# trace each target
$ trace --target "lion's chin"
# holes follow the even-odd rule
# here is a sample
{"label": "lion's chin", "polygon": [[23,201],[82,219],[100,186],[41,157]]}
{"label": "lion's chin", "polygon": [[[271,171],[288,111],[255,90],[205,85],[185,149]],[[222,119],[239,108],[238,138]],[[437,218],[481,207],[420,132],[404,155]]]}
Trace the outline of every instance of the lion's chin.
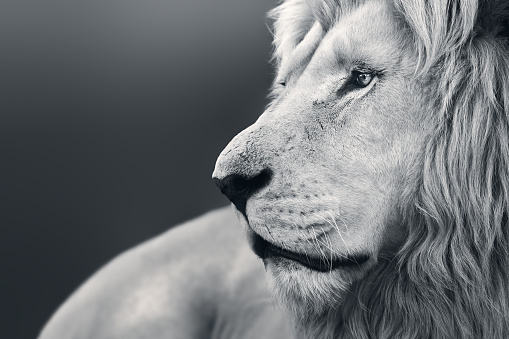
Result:
{"label": "lion's chin", "polygon": [[325,260],[286,250],[268,242],[248,228],[248,237],[252,249],[263,261],[266,269],[269,287],[274,294],[275,299],[279,302],[293,314],[295,318],[314,316],[318,317],[330,309],[335,309],[343,303],[344,297],[352,283],[362,278],[366,273],[377,262],[372,256],[365,254],[360,254],[346,258],[334,260]]}
{"label": "lion's chin", "polygon": [[353,281],[355,280],[353,276],[339,269],[326,272],[320,272],[309,268],[294,260],[275,256],[273,257],[267,257],[264,261],[268,286],[276,302],[288,310],[294,320],[301,322],[309,318],[319,318],[332,309],[336,309],[343,304],[346,294]]}

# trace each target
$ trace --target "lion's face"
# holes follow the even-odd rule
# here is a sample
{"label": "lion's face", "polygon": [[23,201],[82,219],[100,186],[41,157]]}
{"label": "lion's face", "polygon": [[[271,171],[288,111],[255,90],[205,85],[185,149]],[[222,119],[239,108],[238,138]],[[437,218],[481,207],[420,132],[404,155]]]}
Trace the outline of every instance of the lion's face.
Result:
{"label": "lion's face", "polygon": [[362,277],[379,259],[381,253],[398,245],[406,234],[398,222],[402,208],[410,203],[411,188],[417,186],[422,149],[432,124],[423,108],[427,106],[421,86],[414,81],[415,57],[403,42],[407,40],[390,7],[384,3],[368,3],[342,16],[335,25],[325,30],[317,21],[292,51],[282,56],[276,82],[279,87],[273,102],[255,123],[235,137],[218,158],[214,175],[220,186],[241,212],[253,249],[263,260],[274,287],[287,299],[316,302],[316,306],[327,304],[333,296],[339,297],[351,282]]}

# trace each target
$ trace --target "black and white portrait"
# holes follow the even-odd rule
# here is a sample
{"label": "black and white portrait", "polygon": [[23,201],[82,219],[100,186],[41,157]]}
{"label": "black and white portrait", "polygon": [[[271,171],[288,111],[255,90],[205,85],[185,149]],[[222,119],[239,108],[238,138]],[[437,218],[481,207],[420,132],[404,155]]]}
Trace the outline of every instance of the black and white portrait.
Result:
{"label": "black and white portrait", "polygon": [[130,0],[105,2],[13,2],[5,5],[2,22],[2,106],[2,203],[6,259],[5,316],[9,337],[36,337],[42,339],[142,339],[254,339],[258,338],[339,339],[488,339],[509,338],[509,2],[504,0],[417,0],[147,1]]}

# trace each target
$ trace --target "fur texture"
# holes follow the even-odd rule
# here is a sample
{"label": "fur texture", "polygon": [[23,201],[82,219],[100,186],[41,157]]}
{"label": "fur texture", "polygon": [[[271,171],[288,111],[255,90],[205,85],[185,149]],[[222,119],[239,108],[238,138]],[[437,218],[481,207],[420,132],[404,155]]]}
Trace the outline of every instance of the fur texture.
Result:
{"label": "fur texture", "polygon": [[[394,6],[411,35],[411,43],[420,60],[414,76],[427,85],[425,96],[433,102],[431,113],[436,130],[425,146],[418,187],[407,187],[407,199],[400,202],[402,222],[407,233],[398,251],[379,259],[378,265],[363,279],[353,285],[341,308],[330,307],[315,317],[302,316],[302,336],[318,338],[417,338],[509,338],[509,233],[508,224],[509,202],[509,50],[507,46],[508,1],[448,0],[395,0]],[[288,0],[270,14],[274,19],[275,50],[274,56],[278,65],[285,62],[285,54],[297,46],[317,20],[326,31],[345,12],[362,1],[311,0]]]}

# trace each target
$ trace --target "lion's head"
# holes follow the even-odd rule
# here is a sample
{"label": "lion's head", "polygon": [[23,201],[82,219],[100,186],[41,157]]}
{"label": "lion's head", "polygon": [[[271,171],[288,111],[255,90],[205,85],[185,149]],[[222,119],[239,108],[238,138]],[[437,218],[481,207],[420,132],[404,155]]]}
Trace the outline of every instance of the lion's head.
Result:
{"label": "lion's head", "polygon": [[329,335],[352,338],[509,338],[509,252],[507,218],[509,207],[509,52],[507,45],[507,1],[443,0],[420,1],[286,0],[274,12],[275,61],[278,67],[270,105],[257,122],[236,136],[219,156],[213,176],[224,194],[234,203],[246,228],[252,248],[264,261],[271,286],[296,319],[303,335],[324,337]]}

